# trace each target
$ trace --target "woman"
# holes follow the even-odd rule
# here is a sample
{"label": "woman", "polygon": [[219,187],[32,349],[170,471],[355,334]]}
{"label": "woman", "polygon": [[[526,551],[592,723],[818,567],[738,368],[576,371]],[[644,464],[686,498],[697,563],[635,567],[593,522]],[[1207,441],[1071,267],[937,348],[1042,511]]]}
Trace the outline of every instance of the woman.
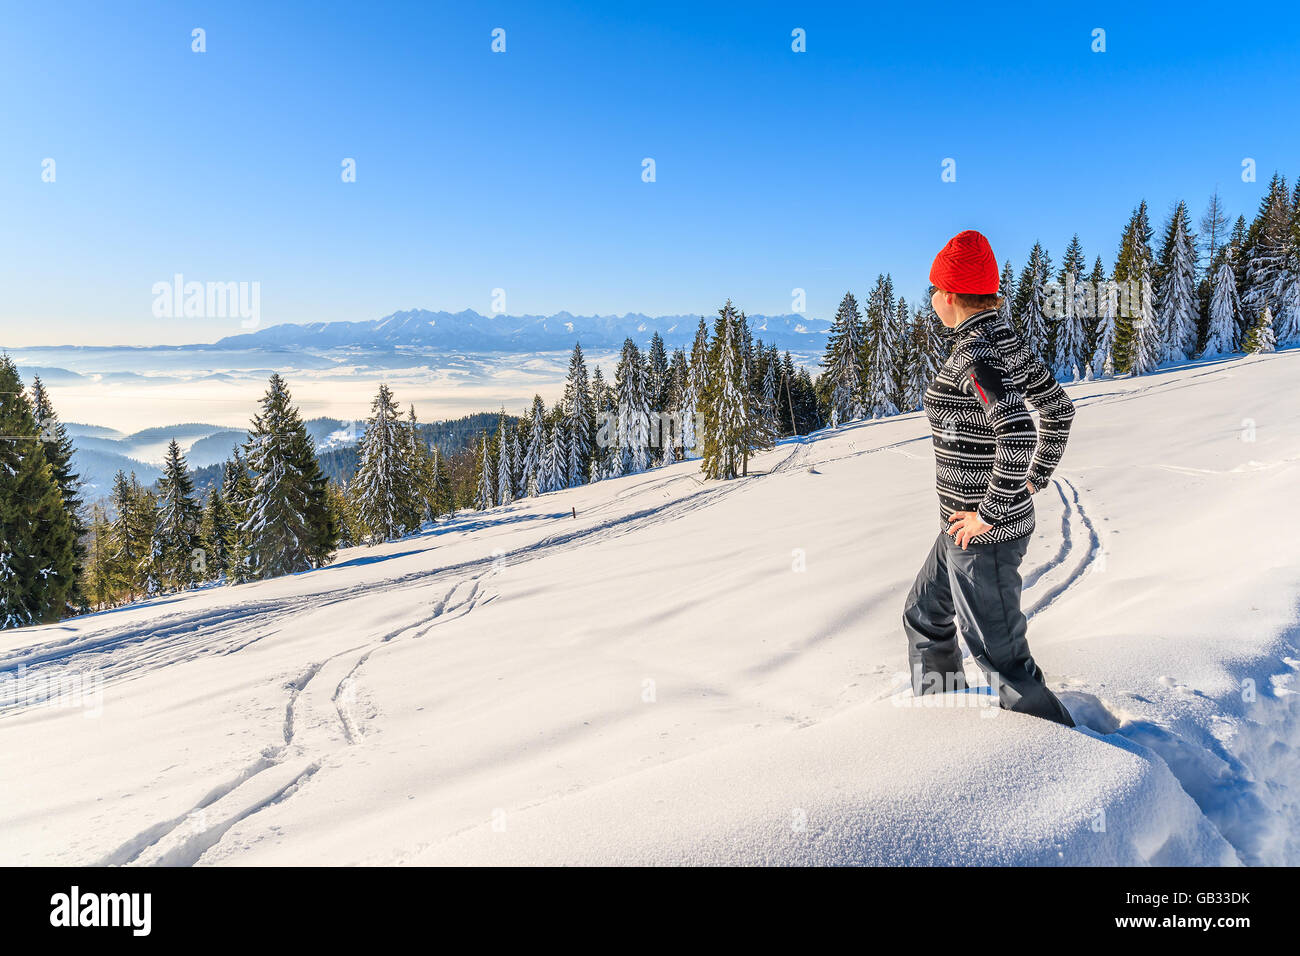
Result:
{"label": "woman", "polygon": [[[1018,571],[1035,525],[1031,494],[1045,486],[1062,456],[1073,416],[1073,404],[1051,374],[1000,316],[998,264],[986,237],[970,229],[952,238],[935,259],[930,274],[933,306],[952,345],[951,352],[922,397],[933,434],[941,529],[907,597],[903,618],[907,640],[914,695],[966,689],[957,637],[957,621],[969,649],[998,692],[1000,707],[1076,726],[1067,709],[1048,687],[1026,644],[1027,621],[1020,607],[1022,581]],[[1041,435],[1024,403],[1027,397],[1040,412]]]}

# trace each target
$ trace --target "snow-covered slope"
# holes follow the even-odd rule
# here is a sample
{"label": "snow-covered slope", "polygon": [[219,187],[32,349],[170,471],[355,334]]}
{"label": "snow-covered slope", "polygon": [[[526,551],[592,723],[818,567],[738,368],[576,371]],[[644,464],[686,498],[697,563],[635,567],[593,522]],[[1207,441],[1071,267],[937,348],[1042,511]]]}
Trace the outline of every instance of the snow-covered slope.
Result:
{"label": "snow-covered slope", "polygon": [[1300,542],[1288,524],[1300,458],[1300,351],[1069,387],[1077,408],[1073,436],[1052,487],[1035,496],[1039,523],[1024,566],[1030,646],[1052,685],[1086,728],[1072,729],[990,707],[986,694],[943,695],[920,707],[907,688],[901,602],[938,528],[929,432],[919,414],[845,426],[759,455],[747,480],[706,483],[693,462],[459,517],[413,539],[342,553],[332,567],[286,579],[195,593],[0,636],[0,762],[0,863],[772,863],[1295,864],[1299,859],[1296,672]]}

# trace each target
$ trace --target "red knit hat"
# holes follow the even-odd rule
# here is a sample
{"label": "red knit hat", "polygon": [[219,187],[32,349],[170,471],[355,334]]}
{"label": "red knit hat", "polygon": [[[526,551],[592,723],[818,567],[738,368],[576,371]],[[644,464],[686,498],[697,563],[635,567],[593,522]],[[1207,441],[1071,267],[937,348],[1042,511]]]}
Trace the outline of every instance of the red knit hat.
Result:
{"label": "red knit hat", "polygon": [[966,230],[953,237],[936,256],[929,274],[931,284],[946,292],[972,294],[997,294],[999,287],[999,272],[996,259],[987,238],[976,230]]}

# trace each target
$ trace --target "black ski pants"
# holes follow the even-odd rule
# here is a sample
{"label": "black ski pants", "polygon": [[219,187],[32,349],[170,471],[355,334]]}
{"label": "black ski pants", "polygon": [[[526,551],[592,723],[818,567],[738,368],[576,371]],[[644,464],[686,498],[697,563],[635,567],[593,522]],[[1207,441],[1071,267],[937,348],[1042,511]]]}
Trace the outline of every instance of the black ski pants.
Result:
{"label": "black ski pants", "polygon": [[1005,542],[970,544],[963,550],[949,534],[941,529],[907,597],[903,616],[914,695],[966,689],[956,623],[973,657],[986,674],[991,687],[996,688],[1001,708],[1042,717],[1071,727],[1076,726],[1066,708],[1045,683],[1043,673],[1032,657],[1026,640],[1027,620],[1020,607],[1022,581],[1019,569],[1031,536],[1027,535]]}

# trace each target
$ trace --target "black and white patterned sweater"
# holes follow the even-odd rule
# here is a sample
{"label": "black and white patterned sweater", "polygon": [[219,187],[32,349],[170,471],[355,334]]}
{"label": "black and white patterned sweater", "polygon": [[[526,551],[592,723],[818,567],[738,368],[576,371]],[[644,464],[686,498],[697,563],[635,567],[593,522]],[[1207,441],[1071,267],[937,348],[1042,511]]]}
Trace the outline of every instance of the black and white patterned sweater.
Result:
{"label": "black and white patterned sweater", "polygon": [[[1064,453],[1075,406],[1045,365],[1024,344],[1017,332],[993,308],[974,314],[943,334],[952,344],[951,352],[926,390],[922,403],[932,428],[941,529],[950,529],[949,516],[955,511],[974,511],[993,528],[969,539],[973,544],[1012,540],[1033,532],[1036,517],[1026,480],[1038,491],[1046,485]],[[1025,399],[1040,411],[1040,427],[1036,429]]]}

